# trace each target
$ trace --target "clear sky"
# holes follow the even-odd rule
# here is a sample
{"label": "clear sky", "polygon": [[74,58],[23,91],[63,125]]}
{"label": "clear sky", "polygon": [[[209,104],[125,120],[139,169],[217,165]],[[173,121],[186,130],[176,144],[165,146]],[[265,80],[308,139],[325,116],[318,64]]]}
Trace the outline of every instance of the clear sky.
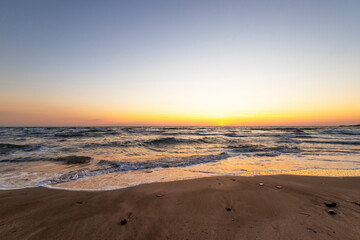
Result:
{"label": "clear sky", "polygon": [[0,0],[0,126],[79,125],[315,125],[360,124],[360,1],[311,0],[307,1],[276,0],[268,1],[213,1],[209,0],[169,1],[104,1]]}

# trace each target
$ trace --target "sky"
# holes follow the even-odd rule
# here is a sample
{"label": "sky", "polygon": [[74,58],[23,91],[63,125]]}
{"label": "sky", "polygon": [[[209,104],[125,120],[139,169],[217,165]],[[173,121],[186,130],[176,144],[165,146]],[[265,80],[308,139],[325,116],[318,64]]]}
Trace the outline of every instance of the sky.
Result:
{"label": "sky", "polygon": [[0,0],[0,126],[158,126],[267,126],[360,124],[360,1],[335,1],[331,0],[303,1],[279,0],[267,1],[214,1],[210,0],[164,1],[106,1]]}

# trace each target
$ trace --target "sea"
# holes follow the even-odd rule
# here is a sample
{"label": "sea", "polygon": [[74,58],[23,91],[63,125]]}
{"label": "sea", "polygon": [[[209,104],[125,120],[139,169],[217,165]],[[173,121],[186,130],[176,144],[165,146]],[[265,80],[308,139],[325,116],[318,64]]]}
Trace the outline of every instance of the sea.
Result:
{"label": "sea", "polygon": [[293,174],[340,177],[353,176],[360,176],[360,126],[340,126],[336,127],[6,127],[0,128],[0,190],[42,187],[75,190],[109,190],[123,188],[141,184],[189,179],[222,175],[247,176],[281,174]]}

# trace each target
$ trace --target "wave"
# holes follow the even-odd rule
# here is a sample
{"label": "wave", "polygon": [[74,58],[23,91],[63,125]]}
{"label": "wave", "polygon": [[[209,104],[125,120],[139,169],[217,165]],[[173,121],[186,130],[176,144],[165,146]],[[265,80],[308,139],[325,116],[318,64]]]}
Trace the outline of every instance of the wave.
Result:
{"label": "wave", "polygon": [[[360,163],[360,161],[352,160],[342,160],[326,159],[316,159],[316,161],[320,161],[331,162],[340,162],[355,163]],[[313,160],[308,160],[311,161]]]}
{"label": "wave", "polygon": [[85,129],[87,130],[71,131],[62,131],[58,132],[53,135],[55,137],[64,138],[68,138],[87,137],[101,137],[105,135],[114,135],[118,134],[114,131],[110,130],[92,129]]}
{"label": "wave", "polygon": [[72,181],[77,180],[81,178],[88,177],[116,172],[120,172],[141,170],[157,168],[184,167],[194,165],[207,163],[214,162],[228,158],[230,155],[226,153],[221,153],[216,155],[202,155],[198,156],[198,155],[186,157],[162,158],[154,161],[138,162],[134,162],[110,161],[102,160],[97,164],[101,168],[93,170],[83,169],[70,172],[59,176],[54,178],[45,180],[39,183],[39,186],[52,185]]}
{"label": "wave", "polygon": [[224,133],[223,135],[227,137],[231,137],[235,138],[246,137],[246,135],[239,135],[239,133],[235,132],[230,132],[228,133]]}
{"label": "wave", "polygon": [[69,156],[61,157],[50,159],[50,161],[61,162],[68,164],[80,164],[89,163],[92,159],[91,157],[85,156],[80,156],[73,155]]}
{"label": "wave", "polygon": [[356,146],[360,145],[360,141],[303,141],[303,143],[321,144],[328,144],[345,145],[356,145]]}
{"label": "wave", "polygon": [[197,141],[196,140],[188,139],[184,139],[172,137],[168,137],[164,138],[160,138],[152,140],[146,141],[145,140],[144,144],[149,145],[161,146],[168,145],[182,144],[197,143]]}
{"label": "wave", "polygon": [[148,148],[157,147],[165,147],[182,144],[192,144],[211,143],[212,139],[207,138],[201,139],[187,139],[171,137],[166,137],[164,138],[159,138],[150,140],[146,140],[120,141],[116,141],[104,143],[88,143],[82,146],[84,148],[105,147],[121,147],[125,148],[130,147],[139,147],[143,146]]}
{"label": "wave", "polygon": [[187,144],[205,144],[218,143],[222,141],[222,139],[209,137],[205,137],[197,139],[189,139],[173,137],[167,137],[163,138],[159,138],[151,140],[144,141],[139,143],[139,142],[136,144],[141,145],[148,147],[164,147],[176,145]]}
{"label": "wave", "polygon": [[281,139],[275,142],[277,142],[278,143],[287,144],[291,143],[289,144],[300,144],[303,142],[301,141],[296,139],[290,138],[284,138],[282,139]]}
{"label": "wave", "polygon": [[16,163],[27,162],[34,162],[41,161],[54,162],[66,164],[83,164],[88,163],[93,159],[90,157],[86,156],[82,156],[70,155],[72,156],[67,156],[52,158],[42,158],[24,157],[20,158],[6,159],[0,160],[0,164],[2,162]]}
{"label": "wave", "polygon": [[224,152],[219,154],[213,155],[196,155],[184,157],[161,158],[154,161],[142,162],[112,162],[119,164],[119,169],[123,171],[124,169],[125,171],[134,170],[152,168],[160,168],[179,167],[183,167],[192,165],[201,164],[222,160],[230,157],[231,156],[227,153]]}
{"label": "wave", "polygon": [[169,137],[161,138],[145,141],[137,144],[139,145],[137,146],[142,145],[149,148],[153,147],[164,148],[171,146],[177,145],[188,144],[229,144],[234,142],[238,142],[238,140],[226,139],[227,138],[217,137],[206,136],[201,138],[185,139],[186,138]]}
{"label": "wave", "polygon": [[335,129],[331,130],[327,130],[320,133],[325,134],[330,134],[347,135],[353,135],[355,136],[360,135],[360,130],[356,130],[340,129]]}
{"label": "wave", "polygon": [[111,134],[117,134],[116,129],[110,128],[102,128],[90,127],[86,128],[62,127],[38,127],[40,128],[32,127],[28,128],[0,128],[0,136],[10,136],[33,137],[57,137],[61,138],[78,137],[86,137],[99,136]]}
{"label": "wave", "polygon": [[30,151],[39,150],[41,146],[37,145],[26,144],[22,145],[18,144],[2,143],[0,143],[0,154],[7,154],[12,153],[18,151],[24,151],[28,152]]}
{"label": "wave", "polygon": [[307,130],[315,130],[319,128],[317,127],[251,127],[247,129],[251,131],[253,130],[264,131],[280,131],[295,132],[299,132],[297,133],[303,132]]}
{"label": "wave", "polygon": [[270,147],[263,145],[260,144],[256,145],[248,144],[245,144],[241,145],[232,145],[228,146],[232,151],[244,153],[257,153],[254,155],[259,156],[278,156],[282,154],[296,153],[300,153],[302,152],[301,148],[300,148],[296,146],[282,146]]}
{"label": "wave", "polygon": [[99,143],[88,143],[82,146],[82,148],[90,148],[107,147],[127,147],[136,146],[137,144],[137,142],[135,141],[111,141],[113,142]]}

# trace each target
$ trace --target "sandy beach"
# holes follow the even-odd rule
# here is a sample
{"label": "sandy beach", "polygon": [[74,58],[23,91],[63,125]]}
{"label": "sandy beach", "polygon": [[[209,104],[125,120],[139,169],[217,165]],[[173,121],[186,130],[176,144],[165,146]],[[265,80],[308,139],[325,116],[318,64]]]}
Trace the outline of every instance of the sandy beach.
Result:
{"label": "sandy beach", "polygon": [[360,240],[360,1],[185,1],[181,0],[133,1],[51,1],[5,0],[0,2],[0,240],[201,240],[205,239],[224,240],[305,240],[312,239]]}
{"label": "sandy beach", "polygon": [[[356,204],[360,201],[360,177],[337,178],[327,177],[314,177],[283,175],[271,176],[241,177],[224,176],[163,183],[146,184],[119,190],[90,192],[57,190],[42,188],[0,191],[0,239],[153,239],[360,239],[360,206]],[[325,207],[325,201],[337,202],[337,207]],[[332,208],[336,214],[332,215],[327,212]]]}

